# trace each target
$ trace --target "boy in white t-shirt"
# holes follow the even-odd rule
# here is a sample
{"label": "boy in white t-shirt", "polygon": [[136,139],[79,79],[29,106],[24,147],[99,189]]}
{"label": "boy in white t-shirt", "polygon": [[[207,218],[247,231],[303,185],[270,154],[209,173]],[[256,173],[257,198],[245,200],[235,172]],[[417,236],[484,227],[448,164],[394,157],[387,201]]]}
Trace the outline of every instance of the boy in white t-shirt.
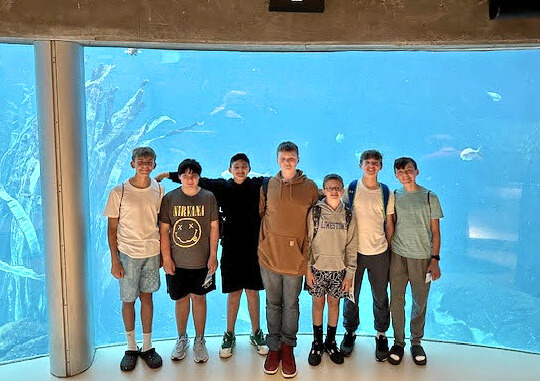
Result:
{"label": "boy in white t-shirt", "polygon": [[[122,302],[122,314],[128,346],[120,364],[121,371],[130,371],[134,369],[139,355],[150,368],[159,368],[162,364],[162,359],[152,346],[151,339],[153,312],[152,293],[160,288],[159,270],[161,261],[158,221],[158,214],[164,191],[159,183],[149,177],[156,164],[156,154],[150,147],[138,147],[133,150],[131,165],[135,170],[135,175],[111,190],[103,213],[108,219],[108,241],[111,254],[111,273],[120,283],[120,295]],[[141,303],[141,319],[143,331],[143,349],[138,349],[135,337],[135,313],[134,304],[138,296]]]}
{"label": "boy in white t-shirt", "polygon": [[355,332],[359,325],[359,315],[358,300],[364,273],[367,270],[373,298],[374,327],[377,333],[375,338],[376,344],[375,356],[377,361],[386,361],[389,352],[388,341],[385,333],[390,326],[390,315],[388,291],[390,260],[389,245],[394,229],[392,216],[394,212],[394,196],[385,184],[378,182],[378,174],[382,167],[382,154],[375,150],[369,150],[362,153],[359,165],[363,172],[361,179],[355,180],[350,183],[344,197],[344,201],[353,211],[356,217],[358,232],[357,240],[358,244],[357,267],[354,280],[354,302],[345,298],[343,313],[344,317],[343,322],[346,332],[340,348],[344,356],[350,356],[353,350],[356,336]]}

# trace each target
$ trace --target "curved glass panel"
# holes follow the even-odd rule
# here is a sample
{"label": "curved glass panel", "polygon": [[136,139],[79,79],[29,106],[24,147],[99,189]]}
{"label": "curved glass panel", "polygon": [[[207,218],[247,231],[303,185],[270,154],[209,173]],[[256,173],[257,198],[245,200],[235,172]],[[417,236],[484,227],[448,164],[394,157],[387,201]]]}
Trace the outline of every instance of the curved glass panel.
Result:
{"label": "curved glass panel", "polygon": [[43,243],[38,131],[36,112],[34,58],[32,46],[0,44],[0,256],[0,363],[48,353],[48,323],[45,284],[45,266]]}
{"label": "curved glass panel", "polygon": [[[205,177],[225,177],[230,155],[245,151],[251,159],[253,171],[271,176],[278,171],[274,152],[279,142],[290,139],[300,146],[300,168],[320,185],[324,175],[337,171],[347,182],[359,176],[358,159],[363,149],[378,148],[386,158],[379,178],[393,189],[399,186],[392,169],[393,159],[404,155],[416,158],[421,173],[417,181],[438,194],[445,214],[442,224],[442,279],[432,284],[426,320],[426,337],[540,352],[540,235],[536,234],[540,213],[539,84],[540,51],[426,52],[255,53],[142,50],[107,48],[85,49],[93,246],[95,250],[95,272],[94,283],[97,342],[101,344],[124,341],[117,282],[109,275],[110,263],[106,237],[106,220],[101,215],[110,188],[130,176],[129,150],[136,145],[150,144],[158,154],[156,173],[176,169],[179,162],[188,156],[200,160]],[[154,337],[170,337],[176,335],[173,307],[164,286],[155,296]],[[219,289],[209,295],[207,333],[221,334],[225,329],[226,299]],[[374,334],[370,287],[365,283],[360,297],[361,331]],[[308,293],[302,293],[300,331],[311,332],[311,302]],[[249,332],[249,316],[244,304],[239,314],[237,332]],[[264,321],[264,294],[261,295],[261,315]],[[163,181],[168,191],[176,186],[169,181]],[[407,309],[410,317],[411,298],[407,294]]]}

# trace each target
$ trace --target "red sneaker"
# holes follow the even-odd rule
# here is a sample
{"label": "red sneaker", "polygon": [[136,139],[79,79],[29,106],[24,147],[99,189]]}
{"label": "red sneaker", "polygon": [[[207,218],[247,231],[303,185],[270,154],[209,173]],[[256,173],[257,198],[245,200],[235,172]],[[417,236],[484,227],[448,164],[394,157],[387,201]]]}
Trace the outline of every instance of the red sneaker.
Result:
{"label": "red sneaker", "polygon": [[279,365],[281,358],[281,351],[277,351],[269,350],[264,365],[264,372],[267,374],[275,374],[278,370]]}
{"label": "red sneaker", "polygon": [[282,365],[282,369],[281,373],[284,378],[292,378],[296,376],[297,372],[293,350],[294,348],[288,344],[282,343],[281,351]]}

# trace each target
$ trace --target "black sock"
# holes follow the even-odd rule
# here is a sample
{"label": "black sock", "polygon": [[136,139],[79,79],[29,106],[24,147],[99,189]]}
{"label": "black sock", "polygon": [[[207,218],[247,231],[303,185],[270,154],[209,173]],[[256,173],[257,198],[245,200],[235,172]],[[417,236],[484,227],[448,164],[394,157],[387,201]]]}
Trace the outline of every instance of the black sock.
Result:
{"label": "black sock", "polygon": [[331,342],[335,341],[336,330],[337,328],[336,326],[332,326],[328,325],[327,328],[327,333],[326,340],[327,342]]}
{"label": "black sock", "polygon": [[314,339],[314,340],[320,342],[318,343],[322,343],[323,339],[323,329],[322,325],[313,325]]}

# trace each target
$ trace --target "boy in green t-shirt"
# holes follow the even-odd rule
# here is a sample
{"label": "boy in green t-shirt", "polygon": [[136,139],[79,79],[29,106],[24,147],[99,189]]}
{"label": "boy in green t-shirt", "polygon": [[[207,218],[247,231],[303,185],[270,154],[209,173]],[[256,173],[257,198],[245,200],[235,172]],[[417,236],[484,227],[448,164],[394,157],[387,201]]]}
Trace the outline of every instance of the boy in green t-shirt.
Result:
{"label": "boy in green t-shirt", "polygon": [[404,187],[394,191],[395,197],[395,230],[391,244],[392,252],[390,270],[390,278],[391,298],[390,307],[394,332],[395,342],[389,353],[388,362],[397,366],[403,358],[405,343],[405,317],[404,308],[407,283],[411,283],[411,290],[413,301],[410,326],[411,336],[411,352],[414,362],[418,365],[425,365],[427,361],[426,355],[421,345],[421,340],[423,336],[428,295],[431,282],[440,278],[441,274],[439,266],[440,235],[439,220],[443,215],[437,195],[431,191],[417,184],[415,179],[419,173],[416,162],[412,158],[402,157],[395,160],[394,166],[395,176]]}

